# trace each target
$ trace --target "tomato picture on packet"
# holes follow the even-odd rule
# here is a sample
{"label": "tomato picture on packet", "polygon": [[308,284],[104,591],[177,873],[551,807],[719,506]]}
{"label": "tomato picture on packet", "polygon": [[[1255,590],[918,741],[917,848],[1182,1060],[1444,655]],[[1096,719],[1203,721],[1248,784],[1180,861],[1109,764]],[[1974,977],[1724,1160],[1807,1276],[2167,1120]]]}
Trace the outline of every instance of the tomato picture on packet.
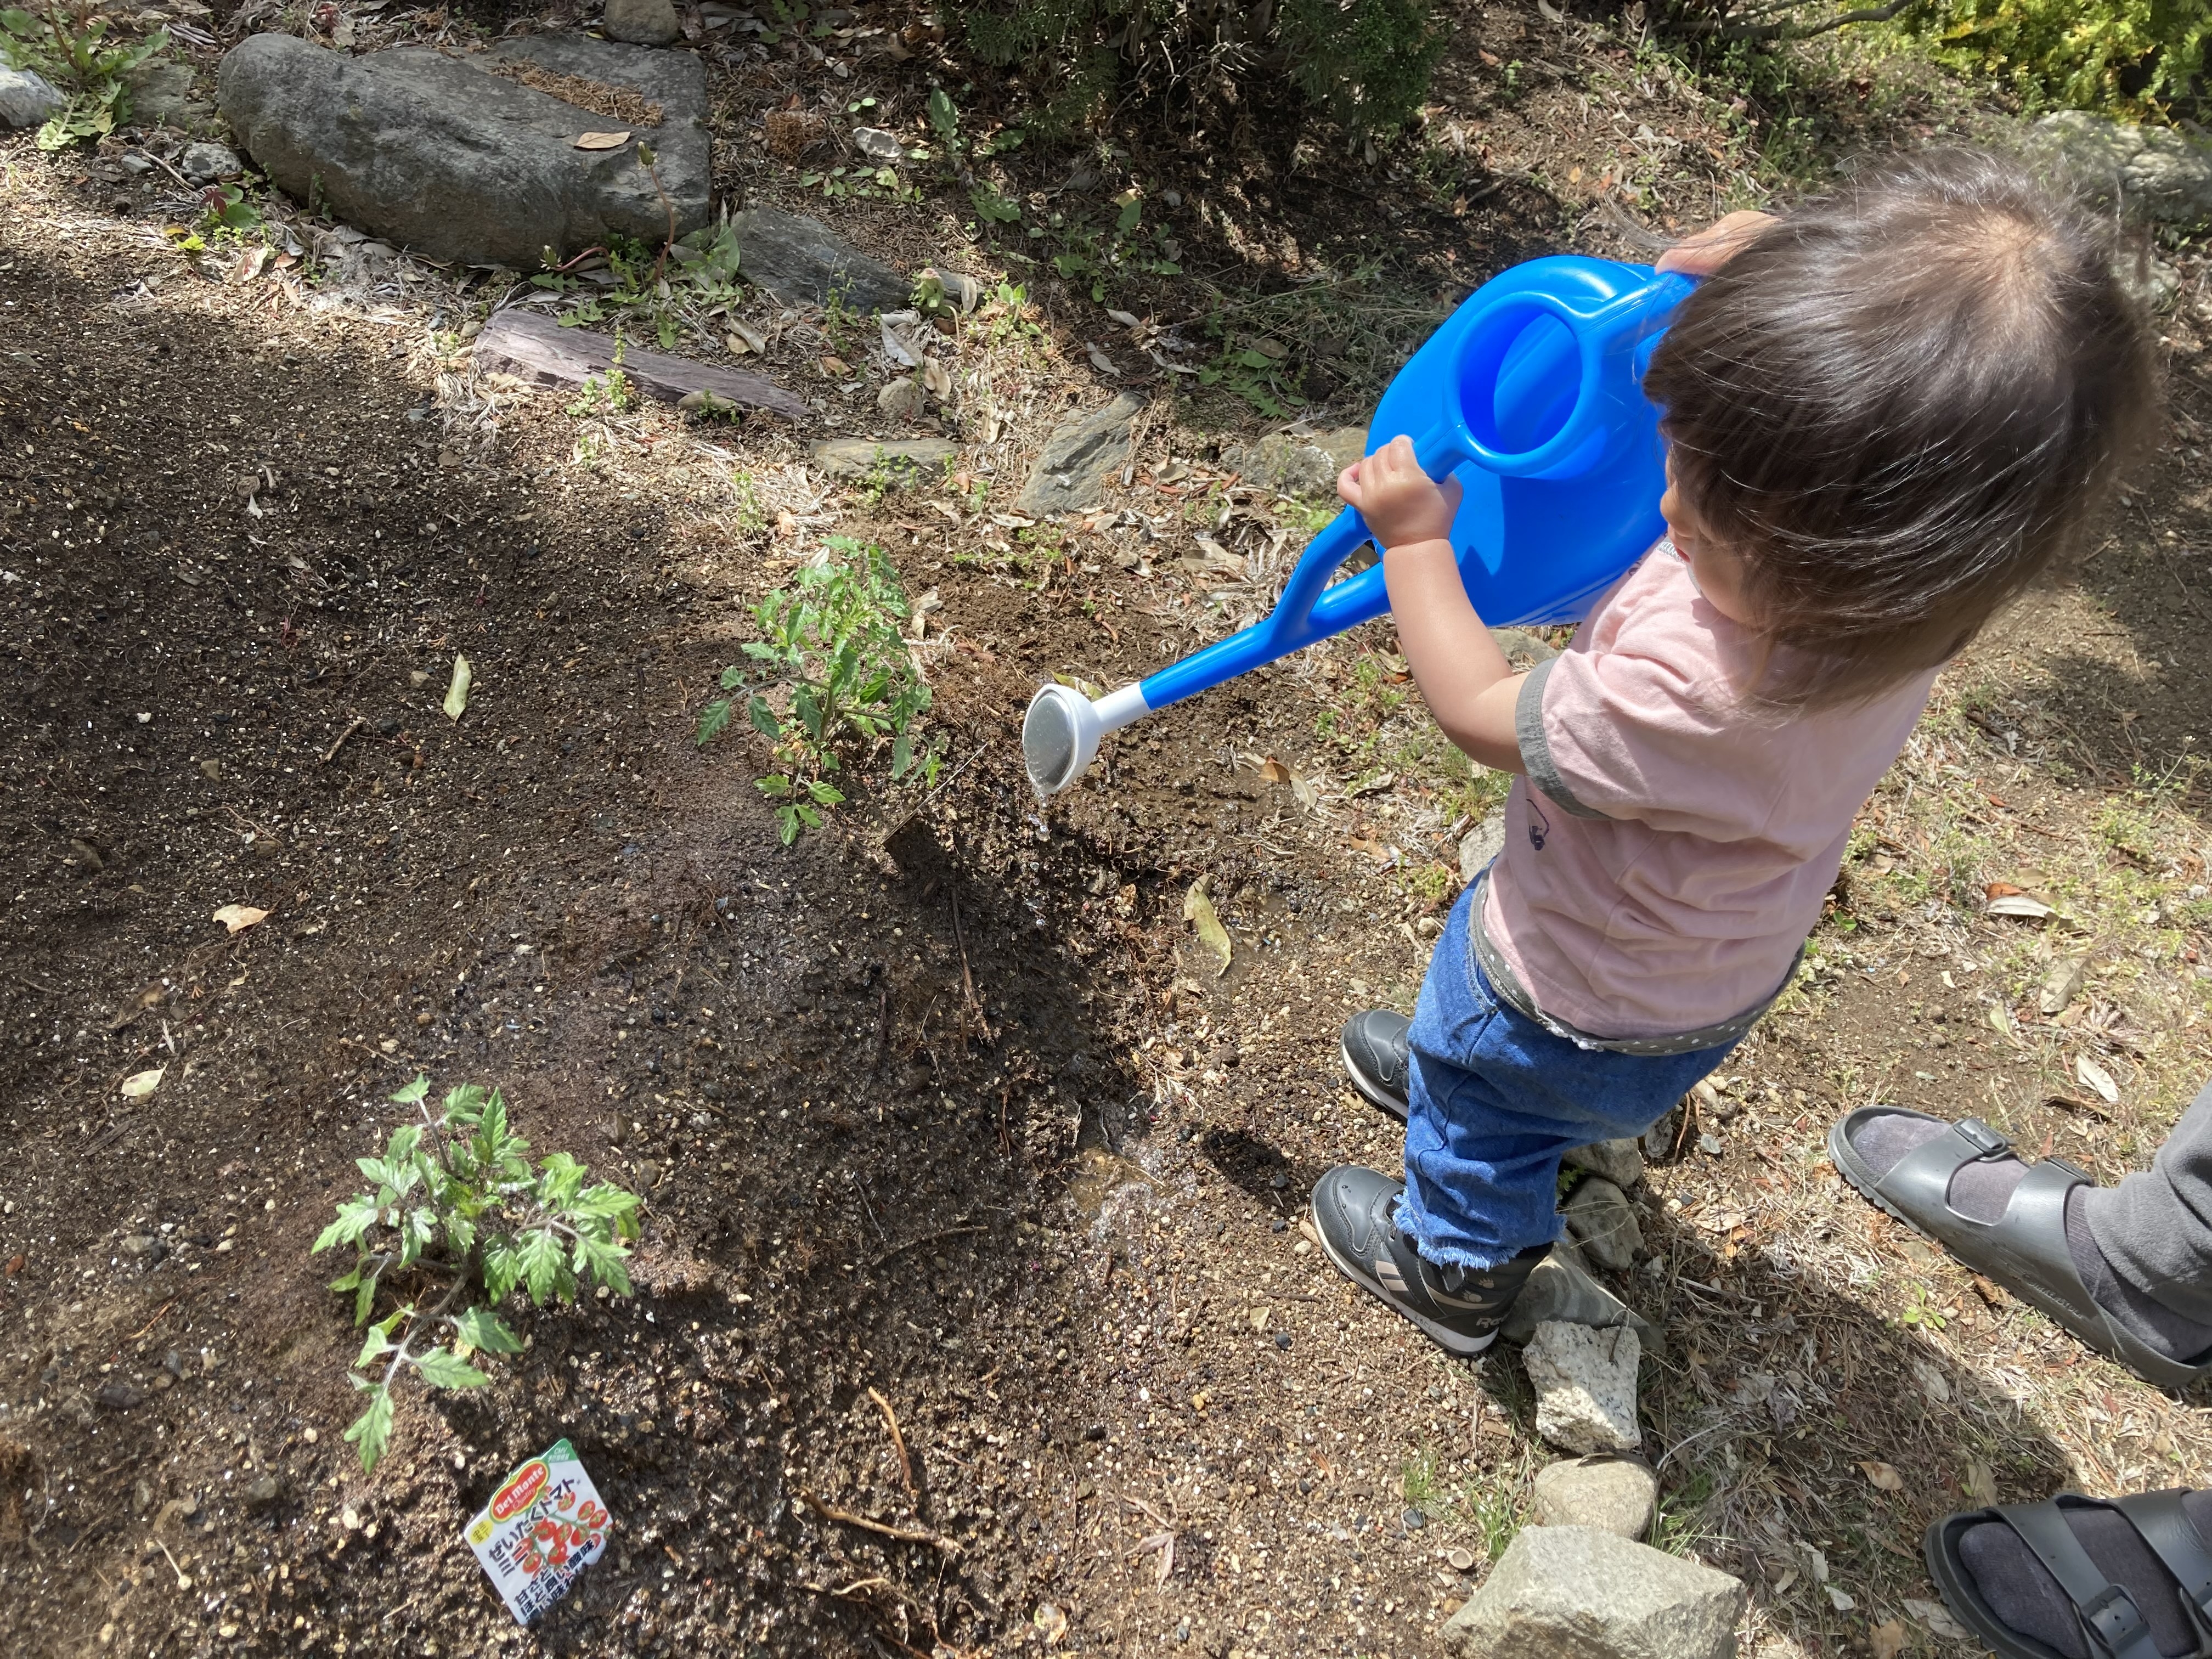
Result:
{"label": "tomato picture on packet", "polygon": [[568,1442],[564,1439],[508,1474],[465,1534],[517,1621],[526,1625],[567,1593],[578,1576],[603,1553],[611,1518]]}

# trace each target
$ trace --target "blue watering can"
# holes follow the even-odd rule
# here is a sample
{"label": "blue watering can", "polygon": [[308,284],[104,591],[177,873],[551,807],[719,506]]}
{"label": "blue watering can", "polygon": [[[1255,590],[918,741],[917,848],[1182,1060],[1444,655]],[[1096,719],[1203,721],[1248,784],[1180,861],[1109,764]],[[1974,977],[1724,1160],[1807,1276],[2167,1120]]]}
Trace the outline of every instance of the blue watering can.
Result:
{"label": "blue watering can", "polygon": [[[1450,534],[1462,580],[1479,616],[1492,626],[1575,621],[1661,535],[1664,465],[1656,410],[1641,393],[1642,375],[1674,308],[1693,287],[1688,277],[1583,256],[1552,256],[1511,267],[1473,294],[1402,368],[1385,393],[1369,426],[1370,453],[1401,434],[1413,435],[1419,463],[1433,479],[1458,476],[1465,494]],[[1089,768],[1102,737],[1158,709],[1386,612],[1389,603],[1380,563],[1340,583],[1330,580],[1345,559],[1371,538],[1358,513],[1348,506],[1307,544],[1272,614],[1243,630],[1095,702],[1060,684],[1045,684],[1031,701],[1022,731],[1024,762],[1041,796],[1066,788]]]}

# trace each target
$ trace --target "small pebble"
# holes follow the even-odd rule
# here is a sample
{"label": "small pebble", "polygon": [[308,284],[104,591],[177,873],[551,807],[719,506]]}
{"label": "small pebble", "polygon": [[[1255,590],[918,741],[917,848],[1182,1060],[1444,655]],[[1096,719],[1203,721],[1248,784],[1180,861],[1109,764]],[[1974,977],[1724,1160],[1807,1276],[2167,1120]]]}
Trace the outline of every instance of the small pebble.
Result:
{"label": "small pebble", "polygon": [[1454,1570],[1463,1572],[1472,1571],[1475,1564],[1475,1558],[1471,1552],[1463,1547],[1455,1547],[1449,1551],[1446,1558],[1449,1564]]}
{"label": "small pebble", "polygon": [[1418,1530],[1425,1527],[1427,1521],[1425,1514],[1418,1508],[1407,1508],[1401,1517],[1404,1526],[1409,1530]]}
{"label": "small pebble", "polygon": [[1277,1217],[1271,1223],[1271,1232],[1279,1234],[1287,1231],[1288,1223],[1282,1218]]}
{"label": "small pebble", "polygon": [[1275,1346],[1280,1350],[1287,1351],[1291,1346],[1291,1338],[1288,1333],[1278,1331],[1274,1335]]}

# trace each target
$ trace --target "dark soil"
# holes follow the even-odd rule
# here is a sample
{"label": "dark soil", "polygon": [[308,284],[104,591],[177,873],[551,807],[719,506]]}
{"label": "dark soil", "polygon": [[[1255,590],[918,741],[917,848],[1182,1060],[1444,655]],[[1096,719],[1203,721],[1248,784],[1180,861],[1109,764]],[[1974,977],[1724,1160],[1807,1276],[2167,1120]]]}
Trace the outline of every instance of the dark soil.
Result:
{"label": "dark soil", "polygon": [[[1044,1647],[1234,1656],[1413,1653],[1504,1545],[1541,1452],[1517,1360],[1450,1364],[1319,1267],[1297,1225],[1310,1184],[1335,1162],[1392,1163],[1398,1139],[1340,1079],[1335,1029],[1364,1006],[1409,1003],[1453,872],[1464,778],[1423,770],[1382,627],[1155,718],[1047,810],[1022,782],[1014,729],[1033,685],[1055,672],[1133,678],[1224,625],[1184,582],[1125,569],[1108,530],[1069,527],[1059,556],[1023,569],[971,562],[983,538],[899,499],[836,498],[827,513],[939,593],[935,719],[957,776],[928,801],[865,790],[830,831],[779,845],[750,738],[694,749],[696,712],[790,548],[729,512],[726,465],[665,412],[637,419],[617,464],[584,465],[557,397],[505,409],[492,446],[461,430],[426,336],[483,295],[424,286],[380,321],[188,263],[159,241],[160,185],[15,141],[0,236],[0,824],[14,894],[0,1018],[0,1608],[22,1653],[950,1653]],[[2140,1389],[1842,1197],[1818,1150],[1832,1115],[1885,1087],[1933,1110],[1978,1109],[2112,1172],[2146,1156],[2203,1058],[2192,920],[2142,962],[2124,1135],[2059,1103],[2075,1030],[2008,1044],[1955,952],[1996,963],[2021,937],[1970,906],[1984,878],[2096,883],[2038,838],[2094,842],[2086,866],[2186,889],[2206,694],[2194,660],[2199,459],[2181,442],[2080,586],[2040,598],[1947,680],[1920,758],[1884,784],[1820,939],[1837,968],[1746,1048],[1720,1112],[1683,1124],[1639,1194],[1651,1255],[1615,1287],[1668,1332],[1644,1400],[1666,1517],[1658,1540],[1752,1579],[1749,1652],[1844,1653],[1927,1587],[1911,1540],[1986,1472],[2008,1499],[2081,1480],[2203,1479],[2204,1436],[2173,1401]],[[1205,148],[1139,158],[1182,191],[1193,267],[1279,297],[1325,264],[1384,259],[1383,300],[1324,312],[1294,343],[1316,417],[1358,419],[1391,346],[1505,262],[1559,245],[1620,252],[1605,191],[1685,228],[1746,188],[1749,124],[1635,52],[1501,7],[1465,15],[1437,94],[1459,135],[1372,175]],[[511,1316],[532,1345],[476,1394],[404,1392],[393,1454],[368,1480],[343,1441],[358,1336],[308,1246],[406,1109],[386,1097],[416,1074],[502,1086],[522,1134],[647,1194],[634,1296]],[[852,82],[784,53],[715,70],[724,185],[828,214],[863,246],[918,265],[959,237],[964,196],[829,208],[756,148],[750,120],[794,97],[920,99],[938,59],[861,62]],[[501,1609],[459,1534],[508,1468],[566,1436],[613,1510],[610,1554],[526,1634]],[[1030,283],[1049,335],[1022,367],[1020,443],[1097,388],[1083,352],[1097,307],[1013,245],[961,250],[966,266]],[[1162,477],[1251,412],[1218,392],[1163,405],[1111,506],[1182,512],[1231,481]],[[2090,828],[2176,768],[2190,784],[2131,855]],[[1182,921],[1185,893],[1203,876],[1234,942],[1225,974]],[[813,430],[714,428],[762,477]],[[1975,817],[1971,848],[1912,815],[1943,790]],[[1137,282],[1118,293],[1196,319],[1203,294]],[[477,681],[460,721],[438,709],[456,652]],[[1802,1573],[1809,1543],[1859,1600],[1850,1611]],[[1025,151],[1019,185],[1051,188],[1073,158]],[[235,937],[210,918],[234,902],[270,912]],[[1337,789],[1311,811],[1283,769]],[[804,353],[768,371],[819,393]],[[1863,1461],[1904,1472],[1893,1496],[1866,1485]],[[1823,143],[1863,130],[1848,97]],[[1909,88],[1884,118],[1925,125]]]}

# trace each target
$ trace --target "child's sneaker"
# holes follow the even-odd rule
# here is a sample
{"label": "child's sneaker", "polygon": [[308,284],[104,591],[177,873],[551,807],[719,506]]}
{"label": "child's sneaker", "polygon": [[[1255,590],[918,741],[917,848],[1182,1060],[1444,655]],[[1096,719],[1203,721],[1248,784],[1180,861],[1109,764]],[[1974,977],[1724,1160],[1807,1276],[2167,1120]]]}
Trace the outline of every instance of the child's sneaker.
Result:
{"label": "child's sneaker", "polygon": [[1357,1091],[1373,1105],[1402,1122],[1407,1120],[1410,1056],[1408,1036],[1411,1023],[1403,1016],[1386,1009],[1374,1009],[1356,1015],[1342,1027],[1340,1044],[1344,1065]]}
{"label": "child's sneaker", "polygon": [[1497,1268],[1483,1269],[1433,1266],[1424,1261],[1395,1224],[1395,1209],[1405,1183],[1361,1166],[1338,1166],[1322,1178],[1312,1195],[1311,1214],[1324,1249],[1337,1269],[1386,1303],[1449,1352],[1468,1358],[1489,1348],[1531,1272],[1550,1254],[1550,1244],[1529,1248]]}

